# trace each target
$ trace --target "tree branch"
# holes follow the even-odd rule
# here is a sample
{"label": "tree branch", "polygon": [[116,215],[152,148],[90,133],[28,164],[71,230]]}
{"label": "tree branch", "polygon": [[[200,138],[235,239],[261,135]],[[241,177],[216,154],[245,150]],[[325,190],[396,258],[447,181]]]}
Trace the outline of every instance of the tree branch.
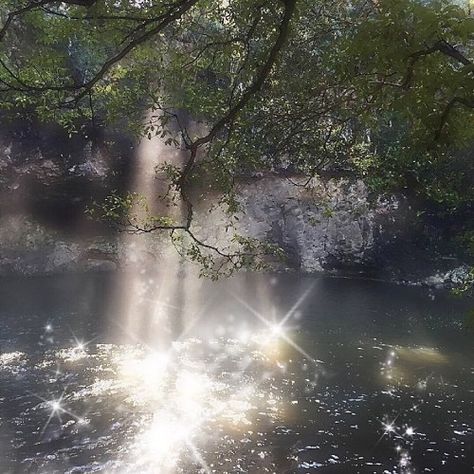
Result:
{"label": "tree branch", "polygon": [[[192,232],[191,227],[194,214],[193,205],[187,193],[187,186],[191,173],[195,166],[199,150],[213,140],[221,130],[232,124],[237,116],[261,89],[276,63],[277,59],[287,40],[289,33],[291,20],[294,14],[297,0],[282,0],[284,7],[283,16],[278,28],[278,36],[273,44],[263,65],[258,72],[253,82],[245,91],[237,102],[215,123],[207,134],[186,145],[189,155],[186,163],[175,183],[186,209],[185,222],[180,225],[165,228],[169,230],[184,230],[198,246],[215,252],[235,266],[245,257],[257,257],[259,253],[244,253],[240,252],[228,254],[216,247],[208,244],[201,240]],[[164,230],[163,225],[145,230],[149,232],[156,230]]]}
{"label": "tree branch", "polygon": [[444,110],[440,118],[440,123],[435,133],[435,141],[439,140],[439,139],[448,119],[449,115],[453,108],[457,105],[461,105],[467,108],[474,108],[474,98],[454,97],[449,101]]}
{"label": "tree branch", "polygon": [[3,26],[0,30],[0,41],[2,41],[10,25],[14,20],[17,17],[27,12],[50,4],[65,3],[71,5],[86,7],[90,7],[94,5],[98,0],[64,0],[60,1],[56,0],[35,0],[23,7],[9,13],[5,22]]}
{"label": "tree branch", "polygon": [[50,0],[42,0],[38,1],[35,1],[17,10],[10,12],[7,16],[7,18],[4,24],[0,30],[0,41],[2,41],[5,36],[8,29],[10,25],[14,20],[17,16],[21,16],[23,14],[36,8],[38,8],[50,3],[54,3]]}
{"label": "tree branch", "polygon": [[454,59],[464,65],[469,65],[473,64],[471,60],[466,57],[457,49],[445,40],[438,40],[432,47],[412,53],[408,58],[408,68],[405,77],[399,86],[407,90],[412,85],[414,74],[414,69],[416,64],[420,59],[436,52],[439,52]]}
{"label": "tree branch", "polygon": [[279,54],[286,42],[289,32],[291,20],[294,14],[297,0],[282,0],[284,4],[284,11],[282,20],[279,26],[279,34],[271,49],[265,62],[253,82],[242,95],[238,101],[214,124],[208,134],[197,139],[189,146],[190,156],[183,170],[178,185],[183,189],[194,166],[196,160],[198,149],[211,142],[220,131],[235,119],[260,89],[271,72],[277,60]]}
{"label": "tree branch", "polygon": [[[160,22],[155,26],[148,30],[128,43],[123,49],[103,63],[98,72],[89,80],[80,84],[45,85],[39,86],[28,84],[23,81],[16,75],[3,63],[2,66],[7,70],[8,74],[15,79],[19,86],[11,86],[13,90],[25,92],[70,91],[79,91],[75,96],[66,101],[63,105],[69,107],[76,105],[82,98],[86,96],[114,65],[118,63],[136,48],[161,32],[169,25],[180,18],[194,6],[200,0],[180,0],[179,2],[172,4],[168,10],[163,14],[153,18],[145,19],[141,25],[134,30],[138,31],[140,28],[148,26],[151,23]],[[0,32],[0,41],[2,38],[1,33],[5,34],[6,28],[15,16],[48,3],[55,3],[53,2],[44,0],[40,2],[33,3],[28,6],[14,12],[3,28]],[[88,0],[79,0],[79,4],[74,0],[65,3],[84,5],[93,4]]]}

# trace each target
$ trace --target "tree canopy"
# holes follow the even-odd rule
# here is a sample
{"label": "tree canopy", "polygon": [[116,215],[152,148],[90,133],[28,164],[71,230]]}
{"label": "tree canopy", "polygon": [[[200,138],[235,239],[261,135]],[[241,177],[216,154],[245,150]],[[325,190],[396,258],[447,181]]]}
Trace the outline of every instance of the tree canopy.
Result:
{"label": "tree canopy", "polygon": [[[169,147],[182,147],[185,157],[184,164],[167,163],[163,169],[187,207],[182,222],[173,222],[165,216],[156,216],[143,226],[135,224],[134,231],[182,230],[192,238],[192,257],[205,262],[205,243],[192,233],[193,206],[187,189],[204,177],[221,193],[231,215],[239,207],[233,193],[235,178],[244,173],[265,170],[302,174],[308,177],[331,172],[349,172],[363,176],[374,189],[383,192],[401,191],[422,197],[437,213],[472,215],[474,192],[474,166],[471,155],[474,136],[474,72],[473,55],[474,21],[467,6],[444,0],[427,1],[415,0],[179,0],[175,1],[149,0],[5,0],[0,7],[0,107],[3,115],[59,123],[73,133],[81,133],[82,127],[117,127],[145,136],[161,135]],[[132,206],[131,196],[112,196],[103,215],[115,218]],[[239,266],[254,262],[255,242],[241,240],[244,250],[229,260]],[[189,128],[180,111],[204,125]],[[466,223],[465,235],[474,235],[472,223]]]}

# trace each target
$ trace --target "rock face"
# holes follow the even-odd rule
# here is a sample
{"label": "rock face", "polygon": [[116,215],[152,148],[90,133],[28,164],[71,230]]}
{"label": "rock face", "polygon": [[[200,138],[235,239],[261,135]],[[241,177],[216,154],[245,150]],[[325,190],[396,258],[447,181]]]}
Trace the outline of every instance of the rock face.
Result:
{"label": "rock face", "polygon": [[[309,273],[327,271],[364,272],[373,265],[376,246],[380,235],[379,229],[383,221],[396,215],[399,201],[393,200],[370,202],[367,188],[361,180],[336,179],[325,181],[313,179],[306,187],[303,180],[297,178],[290,180],[279,177],[267,177],[237,186],[241,209],[234,231],[238,234],[276,243],[284,250],[287,257],[286,265],[290,268]],[[225,232],[226,217],[223,212],[214,211],[206,222],[214,222],[213,226],[204,225],[206,214],[202,210],[197,219],[196,226],[200,235],[213,244],[224,242],[229,239],[229,232]]]}
{"label": "rock face", "polygon": [[313,180],[306,188],[285,179],[278,178],[265,180],[240,188],[245,212],[244,224],[249,235],[277,242],[287,253],[291,266],[306,272],[315,272],[347,265],[355,267],[362,266],[370,260],[374,244],[375,220],[377,209],[372,207],[368,201],[367,189],[361,181],[333,180],[326,182]]}
{"label": "rock face", "polygon": [[[383,221],[396,216],[398,205],[396,200],[370,202],[366,187],[362,181],[332,180],[326,182],[314,180],[307,188],[278,177],[270,177],[239,185],[239,195],[241,206],[236,226],[231,231],[227,227],[229,220],[223,209],[217,208],[210,212],[206,206],[198,206],[192,230],[210,244],[222,247],[228,244],[235,233],[241,235],[275,243],[284,250],[288,258],[280,267],[309,273],[325,271],[351,273],[365,273],[374,266]],[[147,242],[138,253],[130,249],[130,241],[123,238],[123,234],[96,235],[83,238],[72,233],[68,235],[40,224],[29,216],[4,216],[0,221],[0,274],[20,273],[29,274],[92,269],[107,269],[150,263],[150,256],[157,255],[169,246],[169,242],[157,233],[139,237]]]}
{"label": "rock face", "polygon": [[[402,197],[376,197],[370,195],[363,181],[353,178],[314,179],[304,187],[302,178],[272,175],[249,178],[238,184],[238,198],[242,206],[233,229],[228,229],[229,219],[224,210],[218,206],[210,212],[209,200],[197,199],[193,231],[212,245],[229,246],[234,233],[275,243],[285,251],[287,259],[279,268],[310,273],[325,272],[407,280],[423,280],[436,273],[443,274],[463,264],[447,255],[441,255],[417,220],[416,213]],[[83,214],[87,205],[114,189],[126,189],[133,173],[135,145],[131,140],[111,138],[112,147],[105,147],[87,137],[68,139],[53,134],[48,138],[23,131],[8,132],[0,131],[0,275],[21,274],[25,275],[95,269],[109,270],[130,265],[147,265],[169,250],[169,241],[158,235],[150,234],[143,236],[144,244],[134,249],[132,243],[120,234],[90,223]]]}

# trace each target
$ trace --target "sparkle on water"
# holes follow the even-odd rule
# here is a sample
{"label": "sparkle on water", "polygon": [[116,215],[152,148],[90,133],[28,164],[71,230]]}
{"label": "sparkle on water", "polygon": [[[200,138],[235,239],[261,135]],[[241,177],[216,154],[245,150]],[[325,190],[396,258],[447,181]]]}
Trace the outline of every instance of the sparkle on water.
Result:
{"label": "sparkle on water", "polygon": [[[0,374],[2,386],[24,384],[24,394],[10,393],[1,398],[18,404],[18,429],[13,438],[19,455],[13,465],[27,472],[187,473],[256,472],[323,472],[337,465],[345,472],[417,473],[428,472],[459,472],[469,463],[469,441],[473,435],[472,401],[467,397],[474,389],[468,378],[450,378],[443,369],[449,366],[452,355],[429,345],[387,344],[376,338],[350,341],[334,333],[335,346],[328,342],[332,329],[304,337],[300,310],[314,287],[309,284],[282,315],[270,304],[267,312],[236,294],[228,298],[239,305],[203,329],[206,334],[213,327],[214,335],[207,337],[186,327],[182,335],[166,346],[141,339],[133,332],[128,343],[101,343],[96,339],[83,338],[54,321],[41,326],[44,336],[40,355],[14,350],[0,354]],[[176,310],[174,305],[159,303],[159,313]],[[71,338],[71,344],[62,347],[56,343],[64,336]],[[447,417],[442,421],[432,416],[433,410]],[[8,472],[6,460],[0,460],[3,471]],[[440,429],[449,430],[449,434],[439,436]]]}

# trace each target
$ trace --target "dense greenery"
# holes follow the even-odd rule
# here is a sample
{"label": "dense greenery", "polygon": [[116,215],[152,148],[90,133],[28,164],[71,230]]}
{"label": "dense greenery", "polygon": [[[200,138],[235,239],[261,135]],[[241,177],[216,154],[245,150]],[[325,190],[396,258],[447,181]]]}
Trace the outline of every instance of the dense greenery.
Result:
{"label": "dense greenery", "polygon": [[[6,116],[11,115],[58,122],[75,134],[88,126],[125,128],[139,135],[161,135],[169,146],[180,146],[185,156],[184,164],[168,163],[163,168],[187,207],[183,222],[174,222],[163,215],[133,226],[135,231],[165,230],[186,232],[191,239],[191,257],[213,269],[205,243],[192,233],[193,204],[187,190],[204,178],[221,193],[231,215],[239,207],[233,195],[235,177],[255,170],[305,174],[309,178],[320,173],[348,172],[361,174],[379,192],[402,190],[422,199],[430,213],[471,216],[474,199],[474,167],[471,150],[474,137],[474,66],[472,62],[474,23],[467,5],[455,5],[452,1],[382,0],[352,2],[345,0],[178,0],[172,3],[159,0],[126,1],[98,0],[5,0],[0,7],[3,24],[0,34],[0,106]],[[237,267],[254,262],[253,254],[263,250],[258,244],[235,237],[243,247],[244,259],[232,255],[228,262]],[[132,207],[131,196],[114,197],[104,211],[105,217],[117,218]],[[202,123],[202,127],[188,127],[182,112]],[[459,231],[469,235],[471,223]]]}

